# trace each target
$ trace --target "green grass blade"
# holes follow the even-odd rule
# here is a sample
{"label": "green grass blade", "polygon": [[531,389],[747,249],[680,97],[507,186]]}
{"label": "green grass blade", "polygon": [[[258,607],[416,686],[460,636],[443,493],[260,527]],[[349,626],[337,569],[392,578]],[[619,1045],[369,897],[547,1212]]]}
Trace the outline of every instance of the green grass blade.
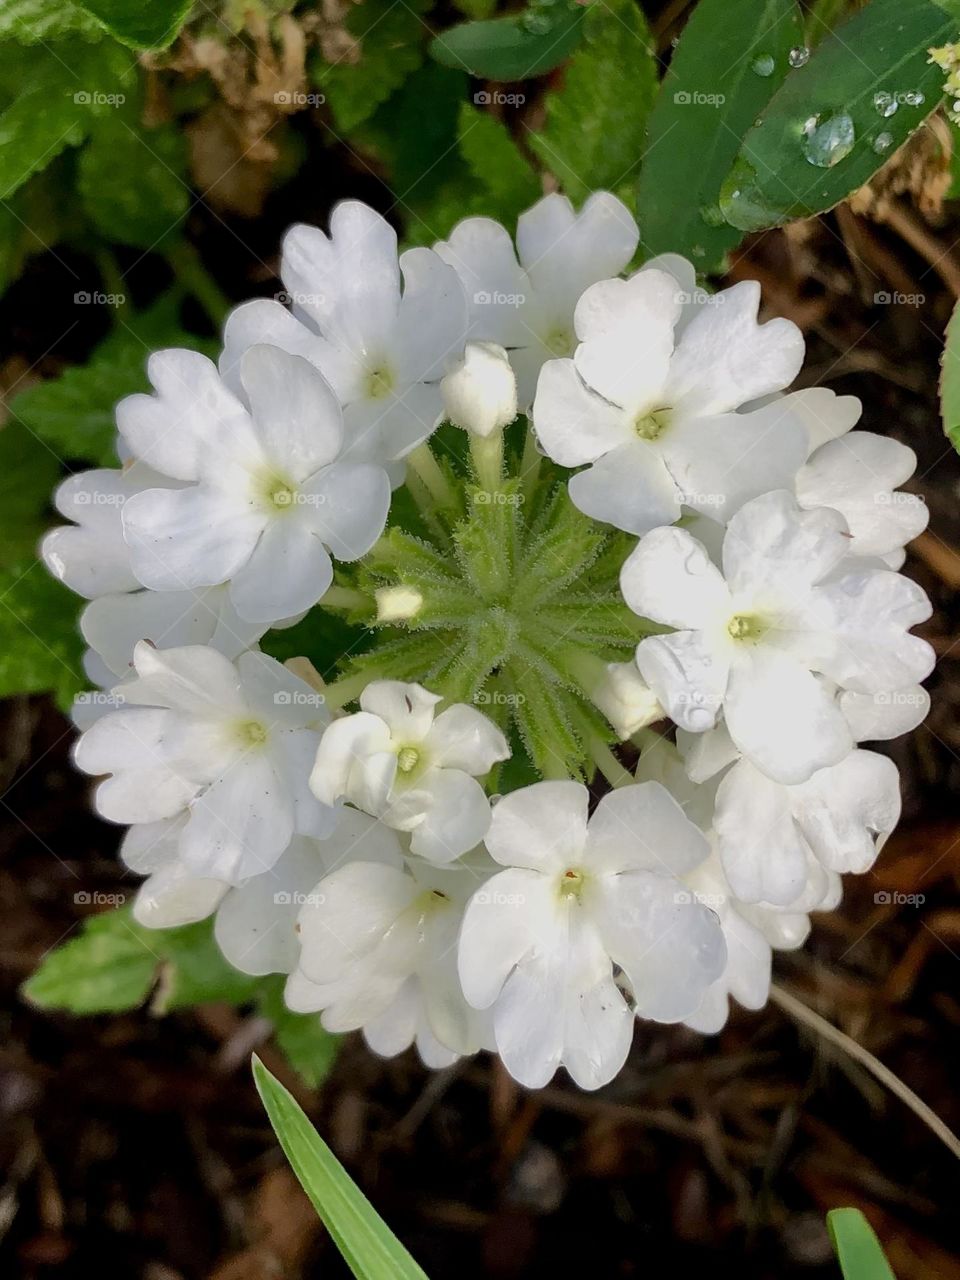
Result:
{"label": "green grass blade", "polygon": [[861,1211],[854,1208],[837,1208],[827,1213],[827,1223],[833,1246],[839,1260],[844,1280],[896,1280],[873,1230]]}

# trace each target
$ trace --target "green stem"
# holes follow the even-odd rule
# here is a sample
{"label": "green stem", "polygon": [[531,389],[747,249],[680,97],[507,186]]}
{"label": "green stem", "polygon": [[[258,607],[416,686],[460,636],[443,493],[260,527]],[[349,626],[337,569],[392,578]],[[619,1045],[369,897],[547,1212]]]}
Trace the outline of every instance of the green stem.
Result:
{"label": "green stem", "polygon": [[194,246],[185,239],[175,243],[167,250],[166,257],[178,281],[202,306],[215,329],[219,332],[231,304],[204,266]]}
{"label": "green stem", "polygon": [[535,434],[532,427],[528,423],[524,446],[521,458],[519,474],[524,494],[529,498],[535,489],[539,478],[542,456],[538,448]]}
{"label": "green stem", "polygon": [[470,449],[471,457],[480,487],[491,493],[497,492],[501,486],[503,478],[503,464],[504,450],[502,430],[497,430],[488,436],[480,436],[470,433]]}
{"label": "green stem", "polygon": [[323,691],[326,707],[331,711],[336,710],[357,698],[369,682],[380,678],[374,670],[366,669],[341,678],[325,686]]}
{"label": "green stem", "polygon": [[372,603],[369,596],[356,589],[335,584],[330,586],[320,601],[321,604],[332,608],[353,610],[358,609],[372,610]]}
{"label": "green stem", "polygon": [[607,745],[599,736],[592,733],[586,735],[586,743],[591,757],[606,780],[615,788],[630,785],[634,780],[632,776]]}
{"label": "green stem", "polygon": [[117,303],[118,314],[122,315],[130,311],[130,305],[126,290],[126,284],[114,255],[107,249],[101,247],[95,253],[95,259],[107,293],[124,300]]}
{"label": "green stem", "polygon": [[423,442],[406,457],[407,468],[419,479],[435,505],[441,508],[455,508],[457,504],[457,496],[427,443]]}

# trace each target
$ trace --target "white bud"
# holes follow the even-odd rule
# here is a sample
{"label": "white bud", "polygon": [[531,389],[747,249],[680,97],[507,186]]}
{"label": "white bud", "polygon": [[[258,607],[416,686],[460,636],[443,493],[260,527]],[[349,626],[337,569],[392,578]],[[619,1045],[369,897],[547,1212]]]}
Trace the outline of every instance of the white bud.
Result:
{"label": "white bud", "polygon": [[377,608],[377,622],[389,622],[409,620],[415,617],[423,605],[423,597],[420,591],[413,587],[401,586],[381,588],[375,591],[375,597]]}
{"label": "white bud", "polygon": [[635,663],[607,663],[604,677],[589,691],[591,699],[607,718],[620,739],[625,739],[652,723],[665,717],[666,713],[649,687],[643,680]]}
{"label": "white bud", "polygon": [[486,437],[509,424],[517,415],[517,400],[516,379],[505,350],[496,344],[483,342],[471,342],[466,345],[463,361],[457,369],[443,378],[441,388],[445,416],[455,424],[477,436]]}

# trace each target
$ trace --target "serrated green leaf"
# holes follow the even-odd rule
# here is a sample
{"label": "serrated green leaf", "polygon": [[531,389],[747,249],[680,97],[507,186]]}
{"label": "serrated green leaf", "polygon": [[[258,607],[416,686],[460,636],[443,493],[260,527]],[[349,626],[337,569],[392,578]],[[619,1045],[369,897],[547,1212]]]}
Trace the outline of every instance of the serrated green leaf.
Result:
{"label": "serrated green leaf", "polygon": [[658,67],[647,23],[635,0],[609,0],[589,7],[583,22],[583,40],[564,71],[562,86],[546,95],[546,121],[542,132],[529,134],[529,145],[572,198],[579,201],[597,189],[615,190],[634,178],[644,150],[644,130],[658,87]]}
{"label": "serrated green leaf", "polygon": [[459,129],[459,149],[471,173],[484,190],[483,201],[488,215],[511,225],[519,213],[536,200],[541,193],[539,178],[521,153],[505,125],[491,115],[475,109],[468,103],[463,103],[460,110]]}
{"label": "serrated green leaf", "polygon": [[325,94],[339,128],[349,132],[368,119],[423,62],[425,38],[428,32],[418,13],[424,6],[424,0],[400,3],[395,0],[364,0],[363,4],[353,6],[347,20],[348,31],[359,40],[359,58],[355,63],[342,59],[333,65],[315,61],[311,69],[313,83]]}
{"label": "serrated green leaf", "polygon": [[145,1000],[153,984],[158,958],[143,942],[141,928],[133,921],[127,908],[121,908],[91,917],[83,923],[80,933],[46,955],[38,970],[22,987],[22,994],[32,1003],[44,1009],[61,1009],[80,1014],[117,1012],[137,1007]]}
{"label": "serrated green leaf", "polygon": [[88,216],[105,239],[144,249],[153,249],[178,229],[192,202],[186,179],[186,145],[182,133],[169,124],[147,130],[118,112],[98,122],[80,156],[76,186]]}
{"label": "serrated green leaf", "polygon": [[357,1280],[428,1280],[424,1273],[349,1176],[288,1091],[267,1070],[255,1056],[252,1064],[255,1083],[277,1138],[292,1168],[350,1269]]}
{"label": "serrated green leaf", "polygon": [[13,420],[0,428],[0,566],[6,567],[19,560],[29,563],[35,556],[39,540],[49,522],[49,509],[52,492],[60,477],[59,458],[20,422]]}
{"label": "serrated green leaf", "polygon": [[62,458],[82,459],[97,465],[116,465],[114,407],[120,398],[149,388],[145,368],[150,351],[167,346],[186,346],[211,352],[214,344],[185,332],[179,321],[177,299],[169,294],[144,313],[119,315],[114,331],[99,345],[86,365],[67,369],[60,377],[39,383],[16,396],[10,404],[11,413]]}
{"label": "serrated green leaf", "polygon": [[895,1280],[895,1276],[869,1223],[861,1211],[854,1208],[838,1208],[827,1213],[828,1230],[845,1280]]}
{"label": "serrated green leaf", "polygon": [[650,117],[638,191],[638,215],[645,252],[650,256],[673,251],[691,258],[701,272],[720,269],[726,253],[738,244],[743,234],[725,222],[719,208],[720,191],[745,136],[789,70],[789,50],[802,44],[801,16],[795,0],[699,0],[684,29]]}
{"label": "serrated green leaf", "polygon": [[742,230],[757,230],[828,210],[869,180],[937,105],[943,89],[943,72],[929,61],[928,49],[956,37],[956,24],[938,6],[923,0],[904,5],[901,0],[875,0],[825,38],[804,66],[793,69],[763,112],[761,121],[748,131],[721,193],[721,209],[727,221]]}
{"label": "serrated green leaf", "polygon": [[315,1089],[327,1078],[340,1048],[340,1038],[324,1029],[318,1016],[294,1013],[286,1007],[283,998],[285,978],[278,975],[262,980],[257,990],[257,1003],[261,1013],[273,1023],[274,1039],[290,1064],[307,1085]]}
{"label": "serrated green leaf", "polygon": [[499,81],[515,81],[546,74],[566,60],[580,42],[585,8],[571,0],[557,0],[555,4],[534,6],[520,14],[454,26],[432,40],[429,47],[430,55],[443,65],[468,72],[474,76]]}
{"label": "serrated green leaf", "polygon": [[80,0],[83,9],[92,15],[120,42],[136,50],[167,48],[179,32],[191,7],[192,0]]}
{"label": "serrated green leaf", "polygon": [[23,45],[30,45],[56,39],[61,36],[74,34],[87,38],[103,38],[103,27],[78,5],[66,0],[6,0],[0,9],[0,40],[14,40]]}
{"label": "serrated green leaf", "polygon": [[61,584],[50,576],[43,564],[35,559],[27,559],[0,570],[0,697],[21,693],[53,692],[61,708],[68,708],[73,698],[87,683],[81,667],[82,643],[77,628],[77,617],[80,601]]}

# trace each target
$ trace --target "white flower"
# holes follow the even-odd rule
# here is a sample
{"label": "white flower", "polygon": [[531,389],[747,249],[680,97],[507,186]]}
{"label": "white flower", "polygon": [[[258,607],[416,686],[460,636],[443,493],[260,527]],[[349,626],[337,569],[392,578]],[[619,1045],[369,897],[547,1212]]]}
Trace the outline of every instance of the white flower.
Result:
{"label": "white flower", "polygon": [[333,872],[320,881],[299,914],[300,964],[287,983],[285,998],[290,1008],[304,1013],[323,1009],[322,1024],[333,1033],[361,1028],[371,1049],[388,1057],[415,1043],[426,1065],[440,1068],[489,1044],[486,1020],[465,1003],[457,978],[456,943],[465,901],[477,884],[478,875],[467,863],[444,869],[420,862],[407,868],[359,861]]}
{"label": "white flower", "polygon": [[707,842],[661,785],[652,783],[627,786],[603,797],[588,823],[588,790],[578,782],[543,782],[509,794],[497,803],[485,843],[493,858],[506,868],[477,891],[467,909],[460,938],[459,969],[465,997],[478,1009],[492,1008],[496,1046],[509,1072],[526,1087],[543,1087],[561,1064],[582,1088],[596,1088],[612,1079],[626,1059],[633,1033],[633,1014],[615,980],[614,965],[620,968],[630,985],[637,1014],[667,1022],[679,1021],[695,1011],[707,986],[721,975],[725,959],[723,939],[715,916],[685,894],[678,878],[708,856]]}
{"label": "white flower", "polygon": [[590,287],[576,305],[576,331],[580,343],[573,358],[552,361],[543,366],[533,408],[534,427],[543,449],[557,463],[570,467],[592,464],[569,480],[570,499],[586,514],[638,535],[679,518],[682,505],[723,522],[745,501],[771,489],[790,486],[808,451],[807,430],[786,396],[749,411],[734,412],[747,402],[786,386],[803,363],[803,339],[797,327],[783,318],[757,324],[760,289],[756,282],[742,282],[712,297],[678,332],[686,295],[673,275],[655,268],[645,268],[627,280],[605,280]]}
{"label": "white flower", "polygon": [[75,523],[50,530],[41,541],[41,555],[49,571],[78,594],[90,599],[113,593],[135,591],[141,586],[131,567],[130,552],[123,539],[122,509],[129,498],[147,489],[178,484],[141,462],[134,462],[122,469],[96,469],[72,475],[59,486],[54,496],[54,504],[60,513]]}
{"label": "white flower", "polygon": [[606,191],[592,194],[577,214],[567,198],[556,193],[545,196],[517,219],[516,252],[508,230],[491,218],[471,217],[456,224],[447,241],[439,241],[433,248],[460,275],[469,305],[470,337],[507,347],[517,377],[520,408],[526,409],[532,401],[540,368],[551,357],[571,354],[575,345],[574,310],[581,294],[593,283],[619,274],[632,258],[640,238],[636,224],[625,204]]}
{"label": "white flower", "polygon": [[773,948],[788,950],[800,947],[809,933],[810,923],[805,904],[780,909],[764,904],[746,906],[734,897],[716,853],[685,877],[693,898],[717,913],[726,943],[727,959],[723,973],[706,991],[696,1011],[683,1020],[686,1025],[704,1034],[714,1034],[722,1029],[727,1020],[731,997],[746,1009],[758,1010],[766,1004],[769,994]]}
{"label": "white flower", "polygon": [[374,593],[377,611],[377,621],[384,623],[412,620],[423,607],[424,597],[417,587],[402,585],[378,588]]}
{"label": "white flower", "polygon": [[390,501],[390,481],[382,467],[342,461],[343,431],[341,410],[332,389],[307,361],[272,347],[256,346],[246,350],[239,365],[245,404],[222,385],[212,363],[186,351],[167,351],[151,356],[147,369],[158,394],[131,396],[118,406],[118,425],[134,450],[191,484],[184,488],[148,490],[128,500],[123,509],[124,536],[131,548],[134,571],[143,585],[156,590],[195,588],[229,582],[232,602],[239,616],[258,623],[288,618],[314,605],[329,587],[334,573],[328,549],[341,560],[356,560],[370,548],[383,530]]}
{"label": "white flower", "polygon": [[344,807],[338,812],[336,828],[323,840],[297,835],[273,866],[235,886],[221,880],[195,876],[179,857],[179,836],[186,816],[131,828],[120,849],[124,863],[134,872],[148,876],[136,895],[133,914],[139,923],[151,928],[168,928],[194,922],[216,912],[214,931],[220,949],[233,967],[248,974],[288,973],[296,968],[300,947],[295,923],[304,904],[314,900],[314,888],[323,877],[339,867],[355,861],[403,864],[398,836],[372,818]]}
{"label": "white flower", "polygon": [[478,779],[511,754],[504,735],[485,715],[464,704],[453,704],[434,719],[434,707],[442,699],[416,684],[377,680],[366,686],[360,698],[361,712],[333,721],[323,736],[309,783],[316,796],[329,806],[342,797],[396,829],[411,832],[411,852],[437,863],[447,863],[479,844],[490,822],[489,802]]}
{"label": "white flower", "polygon": [[894,568],[899,568],[905,557],[904,546],[926,528],[929,512],[921,497],[897,490],[916,470],[916,456],[912,450],[892,439],[861,431],[854,431],[820,445],[797,475],[796,483],[797,496],[802,508],[831,507],[841,512],[847,522],[851,536],[850,550],[853,555],[882,557]]}
{"label": "white flower", "polygon": [[665,718],[666,714],[651,689],[642,679],[635,664],[631,663],[607,663],[603,677],[589,688],[589,695],[591,699],[608,720],[619,738],[623,740],[656,721]]}
{"label": "white flower", "polygon": [[831,510],[802,511],[791,494],[778,490],[751,501],[731,520],[723,544],[723,575],[703,549],[684,529],[660,528],[646,535],[624,564],[620,583],[628,606],[640,615],[677,629],[671,634],[645,638],[636,649],[639,670],[678,726],[698,733],[713,727],[721,707],[731,736],[738,749],[772,779],[791,784],[804,781],[820,768],[839,762],[853,746],[852,734],[830,691],[812,674],[820,671],[841,687],[864,693],[903,687],[926,676],[934,664],[931,647],[907,630],[930,615],[929,601],[916,583],[890,571],[856,568],[844,574],[842,563],[850,540],[842,516]]}
{"label": "white flower", "polygon": [[474,435],[485,437],[510,424],[517,415],[517,394],[516,379],[505,350],[495,344],[484,342],[469,342],[466,346],[463,360],[459,367],[444,377],[441,386],[444,413],[447,419]]}
{"label": "white flower", "polygon": [[273,865],[297,832],[322,836],[334,826],[333,810],[318,803],[307,787],[308,771],[328,716],[318,693],[263,653],[243,653],[235,664],[208,647],[195,646],[159,651],[144,641],[134,651],[136,678],[121,685],[122,707],[97,721],[77,742],[75,760],[84,773],[113,775],[98,786],[95,805],[104,818],[124,824],[156,823],[186,813],[177,837],[178,857],[193,875],[236,883]]}
{"label": "white flower", "polygon": [[265,342],[306,358],[317,367],[334,388],[344,407],[347,457],[385,464],[402,458],[433,431],[441,411],[439,384],[450,360],[460,355],[466,335],[466,301],[457,274],[430,249],[414,248],[397,257],[396,233],[380,215],[358,201],[343,201],[331,213],[329,238],[316,227],[294,225],[284,237],[281,275],[293,308],[288,312],[278,301],[256,300],[240,306],[227,318],[221,368],[232,385],[244,349]]}

